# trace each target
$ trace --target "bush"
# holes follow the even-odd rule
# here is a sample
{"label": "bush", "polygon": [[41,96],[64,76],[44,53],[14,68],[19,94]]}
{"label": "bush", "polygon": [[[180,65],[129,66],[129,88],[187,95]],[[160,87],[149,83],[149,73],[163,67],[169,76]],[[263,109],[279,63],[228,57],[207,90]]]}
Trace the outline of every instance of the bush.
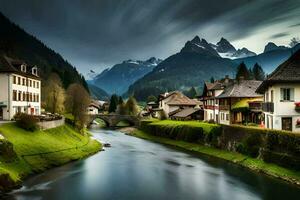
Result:
{"label": "bush", "polygon": [[37,124],[38,120],[35,116],[22,113],[23,114],[19,114],[16,116],[15,117],[18,128],[19,127],[28,131],[32,131],[32,132],[38,129],[38,125]]}
{"label": "bush", "polygon": [[262,135],[260,134],[252,134],[250,135],[244,139],[243,140],[242,142],[237,145],[237,151],[243,154],[248,155],[255,158],[258,157],[260,148],[262,145]]}

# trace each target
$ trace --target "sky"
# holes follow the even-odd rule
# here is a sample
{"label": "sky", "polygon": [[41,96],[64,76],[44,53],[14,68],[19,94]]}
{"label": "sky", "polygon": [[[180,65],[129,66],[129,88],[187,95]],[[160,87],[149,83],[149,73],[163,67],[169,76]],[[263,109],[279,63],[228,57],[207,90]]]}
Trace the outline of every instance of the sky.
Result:
{"label": "sky", "polygon": [[209,42],[216,43],[223,37],[227,39],[237,48],[247,47],[248,49],[257,53],[261,53],[268,42],[272,41],[279,45],[287,45],[292,37],[300,37],[300,0],[0,0],[0,11],[14,22],[31,34],[38,38],[51,48],[60,54],[77,68],[82,74],[87,75],[90,70],[98,72],[117,63],[130,59],[145,60],[153,56],[159,58],[164,59],[177,52],[183,47],[185,43],[196,35],[205,39]]}

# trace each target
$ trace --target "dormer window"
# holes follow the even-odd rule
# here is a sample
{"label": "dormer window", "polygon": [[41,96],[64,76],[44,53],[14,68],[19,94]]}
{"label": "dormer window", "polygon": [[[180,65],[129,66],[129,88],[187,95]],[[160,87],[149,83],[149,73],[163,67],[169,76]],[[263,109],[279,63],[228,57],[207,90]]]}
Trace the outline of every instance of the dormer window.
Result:
{"label": "dormer window", "polygon": [[32,70],[32,74],[36,76],[38,76],[37,71],[37,67],[33,67]]}
{"label": "dormer window", "polygon": [[22,64],[21,67],[21,71],[26,73],[26,65]]}

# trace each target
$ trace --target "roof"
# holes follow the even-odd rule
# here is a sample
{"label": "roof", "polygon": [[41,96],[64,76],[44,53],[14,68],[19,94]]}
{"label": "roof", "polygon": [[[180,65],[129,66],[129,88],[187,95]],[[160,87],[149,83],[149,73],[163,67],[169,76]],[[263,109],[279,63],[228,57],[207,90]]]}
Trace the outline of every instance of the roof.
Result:
{"label": "roof", "polygon": [[189,105],[194,106],[198,104],[197,101],[194,100],[189,98],[180,92],[176,91],[172,92],[172,95],[169,95],[170,99],[166,102],[166,104],[171,105]]}
{"label": "roof", "polygon": [[237,82],[233,84],[232,84],[225,89],[217,98],[221,98],[238,97],[260,97],[263,95],[256,93],[257,88],[261,85],[262,81],[252,80],[241,80]]}
{"label": "roof", "polygon": [[[39,77],[34,75],[31,73],[30,73],[32,68],[36,66],[31,66],[27,65],[24,61],[13,59],[3,55],[0,55],[0,73],[8,72],[11,73],[15,73],[24,76],[37,79],[41,79]],[[20,70],[20,66],[24,64],[27,68],[27,72],[23,72]]]}
{"label": "roof", "polygon": [[182,118],[187,117],[196,112],[202,110],[200,109],[191,108],[188,108],[184,109],[172,116],[175,117]]}
{"label": "roof", "polygon": [[267,87],[271,84],[278,83],[291,83],[295,82],[300,83],[300,49],[287,60],[278,66],[267,78],[261,85],[257,90],[257,92],[263,93]]}

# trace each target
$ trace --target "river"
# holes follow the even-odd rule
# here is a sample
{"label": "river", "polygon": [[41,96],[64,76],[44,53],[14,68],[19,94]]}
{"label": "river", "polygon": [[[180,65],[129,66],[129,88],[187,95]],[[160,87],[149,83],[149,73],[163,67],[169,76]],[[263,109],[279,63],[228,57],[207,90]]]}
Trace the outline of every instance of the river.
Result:
{"label": "river", "polygon": [[91,131],[98,140],[109,143],[113,146],[86,159],[78,161],[59,167],[50,170],[38,175],[28,178],[21,189],[15,191],[10,194],[9,199],[31,200],[40,199],[58,200],[62,199],[69,200],[116,200],[120,199],[129,200],[165,200],[169,199],[196,200],[245,200],[268,199],[272,200],[279,199],[299,199],[300,195],[300,189],[294,186],[279,180],[255,173],[235,165],[222,160],[203,156],[201,157],[166,146],[126,135],[117,131],[110,130],[92,129]]}

